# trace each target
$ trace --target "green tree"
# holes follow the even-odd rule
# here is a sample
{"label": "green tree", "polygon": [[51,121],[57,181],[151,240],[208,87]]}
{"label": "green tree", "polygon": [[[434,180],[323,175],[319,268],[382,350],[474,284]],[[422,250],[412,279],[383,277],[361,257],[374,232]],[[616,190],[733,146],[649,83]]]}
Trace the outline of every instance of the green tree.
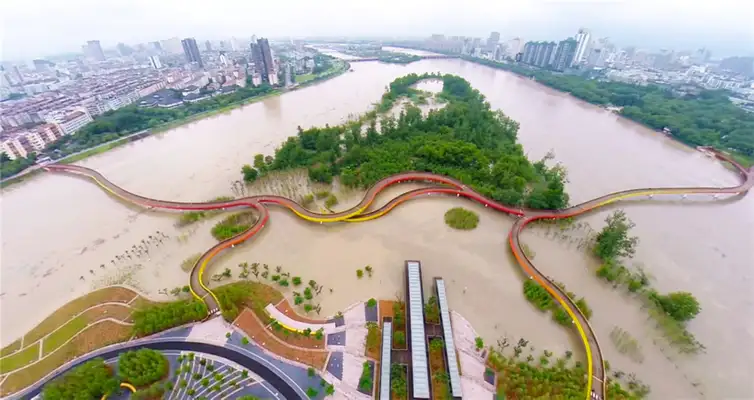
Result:
{"label": "green tree", "polygon": [[663,310],[675,320],[683,322],[691,320],[701,311],[701,307],[697,299],[690,292],[673,292],[666,295],[658,296],[659,303]]}
{"label": "green tree", "polygon": [[47,400],[60,400],[94,398],[99,398],[105,395],[109,395],[114,393],[118,390],[119,380],[112,375],[112,370],[107,366],[102,358],[97,358],[86,362],[60,377],[45,385],[42,391],[43,398]]}
{"label": "green tree", "polygon": [[612,260],[618,257],[631,257],[634,255],[636,246],[638,243],[638,238],[629,236],[629,230],[635,226],[621,209],[613,213],[606,218],[607,225],[600,231],[596,238],[596,244],[593,250],[597,256],[604,260]]}
{"label": "green tree", "polygon": [[263,173],[267,168],[267,166],[264,159],[264,155],[262,154],[256,154],[254,157],[253,167],[258,171]]}
{"label": "green tree", "polygon": [[243,180],[248,183],[254,182],[257,178],[259,174],[258,170],[254,169],[254,168],[247,164],[242,167]]}
{"label": "green tree", "polygon": [[146,348],[137,350],[128,351],[120,355],[118,361],[118,375],[125,381],[137,386],[143,386],[148,385],[159,380],[168,374],[169,368],[169,364],[166,358],[161,352]]}

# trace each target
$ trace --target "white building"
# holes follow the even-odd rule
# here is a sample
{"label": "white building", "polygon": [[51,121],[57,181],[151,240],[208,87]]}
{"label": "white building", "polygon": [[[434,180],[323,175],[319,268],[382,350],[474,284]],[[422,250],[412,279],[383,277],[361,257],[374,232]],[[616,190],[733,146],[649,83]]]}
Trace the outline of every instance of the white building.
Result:
{"label": "white building", "polygon": [[76,111],[67,115],[58,121],[61,131],[66,135],[70,135],[74,133],[93,120],[89,114],[85,111]]}
{"label": "white building", "polygon": [[161,69],[162,67],[162,65],[159,56],[155,55],[151,56],[150,55],[149,60],[150,64],[153,69]]}
{"label": "white building", "polygon": [[0,142],[0,150],[8,156],[12,160],[19,158],[26,158],[33,150],[33,149],[26,139],[26,137],[20,134],[15,134],[12,136],[3,138],[2,142]]}
{"label": "white building", "polygon": [[43,150],[46,146],[62,137],[62,133],[57,125],[48,123],[48,124],[41,125],[34,128],[23,134],[29,144],[34,150],[39,151]]}
{"label": "white building", "polygon": [[590,45],[591,39],[591,35],[589,31],[585,28],[581,28],[576,36],[577,46],[575,54],[571,66],[581,63],[585,58]]}
{"label": "white building", "polygon": [[516,54],[521,53],[523,50],[524,41],[521,38],[517,37],[512,39],[507,42],[506,51],[506,55],[510,58],[515,59]]}
{"label": "white building", "polygon": [[225,53],[221,53],[220,56],[220,61],[224,66],[228,66],[230,63],[228,59],[228,58]]}

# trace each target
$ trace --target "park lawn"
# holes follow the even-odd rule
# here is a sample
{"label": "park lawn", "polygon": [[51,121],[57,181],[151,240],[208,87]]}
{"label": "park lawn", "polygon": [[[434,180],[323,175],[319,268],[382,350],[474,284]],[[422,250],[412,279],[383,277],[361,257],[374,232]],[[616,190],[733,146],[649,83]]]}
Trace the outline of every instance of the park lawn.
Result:
{"label": "park lawn", "polygon": [[15,352],[16,351],[21,349],[21,339],[17,339],[17,340],[8,345],[0,350],[0,357],[4,357]]}
{"label": "park lawn", "polygon": [[0,359],[0,374],[4,374],[11,371],[18,369],[31,363],[37,360],[39,355],[39,343],[34,343],[33,345],[26,347],[26,348],[11,355]]}
{"label": "park lawn", "polygon": [[265,308],[269,304],[277,304],[284,298],[281,292],[271,286],[262,283],[250,281],[240,281],[215,288],[211,288],[219,297],[224,288],[231,288],[238,287],[243,288],[247,295],[241,302],[242,306],[249,307],[254,313],[265,325],[269,323],[271,319]]}
{"label": "park lawn", "polygon": [[295,78],[295,82],[298,83],[304,83],[314,79],[316,76],[313,74],[309,73],[309,74],[296,75]]}
{"label": "park lawn", "polygon": [[131,327],[122,325],[109,321],[103,321],[88,328],[70,342],[33,365],[20,371],[9,374],[0,386],[0,396],[5,396],[18,391],[36,382],[58,367],[72,359],[108,345],[128,340],[131,336]]}
{"label": "park lawn", "polygon": [[86,316],[81,315],[71,320],[48,336],[42,341],[43,347],[43,354],[44,356],[57,349],[79,332],[86,328],[88,322]]}
{"label": "park lawn", "polygon": [[113,302],[126,303],[132,300],[138,294],[130,289],[119,287],[106,287],[77,298],[71,301],[58,309],[27,333],[24,337],[24,343],[33,343],[67,322],[75,316],[88,308],[107,302]]}

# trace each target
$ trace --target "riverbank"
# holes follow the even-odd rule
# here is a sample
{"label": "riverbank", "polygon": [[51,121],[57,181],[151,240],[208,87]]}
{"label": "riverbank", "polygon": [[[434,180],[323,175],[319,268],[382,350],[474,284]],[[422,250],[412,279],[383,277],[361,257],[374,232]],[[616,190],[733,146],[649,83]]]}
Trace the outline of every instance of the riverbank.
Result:
{"label": "riverbank", "polygon": [[[751,126],[753,120],[741,121],[737,128],[732,125],[718,126],[716,121],[710,126],[685,125],[685,121],[673,119],[676,114],[647,114],[644,97],[649,98],[654,92],[641,86],[610,81],[606,82],[569,75],[512,63],[505,63],[464,55],[460,55],[460,59],[477,64],[510,72],[518,76],[529,78],[543,85],[590,104],[602,107],[613,105],[622,107],[622,111],[615,114],[655,132],[661,132],[666,126],[674,133],[666,136],[695,150],[697,146],[715,147],[729,154],[734,160],[748,168],[754,165],[754,156],[749,156],[725,145],[724,141],[731,131],[747,130],[747,126]],[[701,97],[706,102],[714,102],[706,105],[702,114],[699,101],[692,99],[680,104],[674,103],[669,106],[688,119],[693,120],[703,118],[709,120],[710,116],[724,112],[729,114],[727,120],[738,120],[737,116],[743,118],[748,118],[748,114],[732,106],[728,107],[729,103],[726,97],[717,98]],[[720,132],[720,137],[716,138],[717,142],[710,142],[704,131],[709,129]],[[391,44],[391,46],[409,51],[423,51],[413,47]],[[458,55],[454,53],[437,51],[436,54]],[[663,100],[667,102],[683,99],[679,98]],[[655,92],[662,95],[662,88]]]}
{"label": "riverbank", "polygon": [[[341,75],[350,69],[350,64],[345,61],[339,61],[334,67],[318,76],[313,76],[305,81],[288,88],[276,89],[263,95],[251,98],[217,109],[204,112],[166,123],[145,131],[134,133],[61,158],[54,162],[63,163],[67,164],[79,161],[95,155],[101,154],[125,144],[148,137],[154,134],[160,133],[220,114],[273,97],[321,83]],[[37,175],[40,171],[39,165],[34,165],[20,173],[0,180],[0,189],[5,188],[15,183],[20,183]]]}
{"label": "riverbank", "polygon": [[[526,74],[521,67],[517,68],[511,65],[469,56],[460,56],[463,60],[510,72],[522,77],[530,78],[538,83],[561,92],[592,105],[603,107],[604,103],[589,100],[588,96],[577,96],[574,91],[563,90],[563,87],[554,84],[542,79],[537,79],[536,73],[544,73],[549,71],[527,68],[532,74]],[[644,120],[638,117],[639,114],[627,114],[625,108],[619,112],[614,113],[627,120],[640,125],[648,129],[661,133],[658,128],[650,125]],[[731,149],[720,149],[730,155],[735,161],[748,168],[754,165],[754,158],[745,155]],[[707,146],[716,147],[715,143],[694,143],[672,134],[664,135],[677,142],[695,150],[697,146]],[[588,80],[583,81],[588,83]]]}

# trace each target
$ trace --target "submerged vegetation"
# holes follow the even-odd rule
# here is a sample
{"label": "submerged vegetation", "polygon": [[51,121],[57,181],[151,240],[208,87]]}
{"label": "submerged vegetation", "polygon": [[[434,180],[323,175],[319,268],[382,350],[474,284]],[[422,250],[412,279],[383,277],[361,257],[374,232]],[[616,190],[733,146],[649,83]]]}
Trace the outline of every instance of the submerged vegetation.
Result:
{"label": "submerged vegetation", "polygon": [[479,217],[477,213],[460,207],[454,207],[447,211],[444,216],[445,222],[447,225],[455,229],[464,230],[470,230],[476,228],[479,222]]}
{"label": "submerged vegetation", "polygon": [[623,265],[622,260],[633,256],[638,242],[638,238],[630,236],[629,231],[635,226],[621,209],[611,214],[606,219],[606,226],[597,234],[593,252],[603,262],[596,272],[597,276],[611,283],[615,287],[624,286],[629,293],[633,293],[639,297],[650,316],[655,320],[657,328],[662,332],[664,337],[682,353],[696,353],[703,350],[704,346],[686,329],[685,323],[693,318],[702,310],[698,300],[689,292],[674,292],[663,295],[659,293],[649,285],[649,277],[643,270],[633,271]]}
{"label": "submerged vegetation", "polygon": [[[518,350],[513,357],[508,357],[494,349],[490,349],[490,355],[488,359],[488,365],[497,372],[499,377],[497,381],[497,398],[504,399],[532,399],[536,398],[549,399],[576,399],[584,397],[584,388],[586,384],[586,371],[583,365],[579,362],[572,363],[570,353],[566,353],[565,357],[553,359],[553,353],[546,350],[540,356],[536,358],[530,354],[526,360],[519,359],[521,352],[520,347],[516,346]],[[643,384],[634,377],[629,377],[629,390],[624,389],[616,380],[610,380],[607,385],[607,392],[605,398],[614,399],[641,399],[649,395],[649,387]]]}
{"label": "submerged vegetation", "polygon": [[[548,291],[532,279],[527,279],[523,285],[523,289],[526,299],[542,311],[551,311],[553,320],[562,325],[569,326],[573,323],[570,316],[560,304],[555,301]],[[577,299],[574,293],[568,291],[563,284],[556,282],[568,295],[575,303],[578,308],[587,319],[591,318],[592,311],[583,297]]]}
{"label": "submerged vegetation", "polygon": [[254,213],[250,211],[230,215],[214,225],[211,231],[213,237],[219,241],[225,240],[237,235],[249,229],[256,221]]}
{"label": "submerged vegetation", "polygon": [[[564,208],[568,203],[568,196],[565,192],[565,170],[559,166],[547,167],[545,159],[532,163],[526,158],[521,145],[517,143],[518,124],[499,111],[493,111],[482,95],[463,79],[452,75],[424,74],[410,74],[392,82],[375,110],[360,120],[330,127],[301,129],[278,148],[270,163],[265,163],[261,172],[305,167],[312,181],[330,183],[336,175],[344,186],[360,188],[367,187],[392,174],[409,171],[426,171],[454,177],[483,194],[503,203],[538,208]],[[448,102],[442,109],[430,111],[425,118],[419,108],[409,105],[397,117],[381,116],[378,130],[377,113],[390,110],[399,98],[419,92],[413,85],[424,79],[442,79],[443,89],[440,96]],[[368,120],[366,131],[362,132],[364,120]]]}

